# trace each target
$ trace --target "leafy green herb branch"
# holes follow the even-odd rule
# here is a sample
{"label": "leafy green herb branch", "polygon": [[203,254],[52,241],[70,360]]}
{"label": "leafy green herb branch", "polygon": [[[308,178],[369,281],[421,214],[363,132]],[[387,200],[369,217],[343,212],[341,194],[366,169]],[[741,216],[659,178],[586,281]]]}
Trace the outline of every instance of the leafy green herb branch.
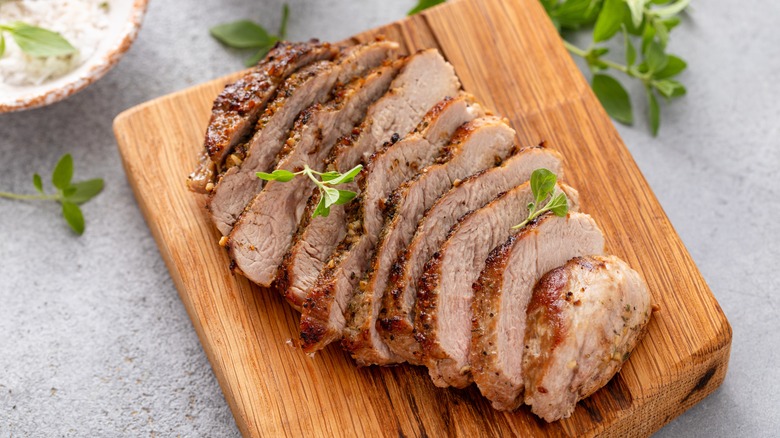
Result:
{"label": "leafy green herb branch", "polygon": [[73,160],[70,154],[66,154],[59,160],[52,173],[51,181],[57,192],[48,195],[44,190],[42,177],[37,173],[33,174],[32,183],[38,194],[18,194],[6,192],[0,192],[0,197],[15,200],[27,200],[54,201],[60,203],[63,217],[74,232],[79,235],[83,234],[85,227],[85,222],[80,206],[93,198],[103,190],[104,184],[103,179],[93,179],[77,182],[72,182],[73,172]]}
{"label": "leafy green herb branch", "polygon": [[[560,32],[564,33],[592,27],[592,44],[585,50],[564,39],[564,45],[571,54],[583,58],[593,74],[591,85],[595,93],[610,116],[619,122],[630,125],[634,120],[630,96],[621,83],[606,72],[614,70],[642,83],[647,101],[647,114],[652,135],[657,135],[660,125],[660,115],[659,96],[671,100],[687,93],[685,87],[673,78],[681,73],[688,65],[679,57],[665,52],[671,31],[681,23],[678,15],[688,7],[690,0],[569,0],[561,2],[557,0],[540,0]],[[596,44],[613,39],[619,32],[622,36],[625,55],[625,64],[605,58],[610,49]]]}
{"label": "leafy green herb branch", "polygon": [[[570,53],[583,59],[592,73],[591,87],[609,115],[619,122],[629,125],[633,124],[634,118],[631,97],[620,81],[611,75],[609,71],[617,71],[628,78],[642,82],[647,102],[647,115],[651,132],[654,136],[658,133],[660,125],[659,96],[669,101],[686,94],[686,87],[674,78],[688,66],[680,57],[665,52],[671,31],[681,23],[680,15],[690,5],[690,0],[539,0],[554,24],[563,37],[565,46]],[[621,34],[625,51],[625,64],[606,58],[610,48],[599,45],[615,38],[619,33]],[[564,38],[574,36],[578,32],[592,32],[592,41],[588,48],[581,48]],[[443,2],[445,0],[420,0],[417,6],[409,11],[410,15]]]}
{"label": "leafy green herb branch", "polygon": [[547,169],[541,168],[535,170],[532,174],[530,180],[530,185],[534,198],[534,202],[529,203],[527,207],[529,211],[528,216],[524,221],[512,227],[512,229],[518,229],[525,226],[540,216],[550,211],[557,216],[564,217],[568,212],[568,199],[563,192],[555,193],[557,178],[555,174]]}
{"label": "leafy green herb branch", "polygon": [[[335,186],[352,182],[356,176],[360,173],[363,167],[359,165],[342,174],[336,171],[318,172],[305,165],[303,170],[297,172],[293,172],[286,170],[278,169],[269,174],[264,172],[257,172],[256,176],[261,179],[268,181],[286,182],[290,181],[299,175],[305,175],[312,181],[319,190],[320,194],[320,200],[312,215],[315,218],[319,216],[327,217],[330,212],[330,207],[334,205],[342,205],[348,203],[356,197],[357,193],[353,191],[336,189]],[[318,175],[320,179],[316,179]]]}

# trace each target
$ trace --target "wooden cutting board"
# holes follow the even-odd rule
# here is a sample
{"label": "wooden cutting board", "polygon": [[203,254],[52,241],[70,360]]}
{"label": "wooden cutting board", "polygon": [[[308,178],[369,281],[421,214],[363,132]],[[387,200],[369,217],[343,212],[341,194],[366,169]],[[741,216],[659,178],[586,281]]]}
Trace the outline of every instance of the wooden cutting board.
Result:
{"label": "wooden cutting board", "polygon": [[335,344],[311,358],[295,346],[299,316],[273,291],[261,289],[229,271],[227,253],[218,246],[219,235],[206,217],[203,198],[187,191],[183,182],[196,161],[214,97],[231,78],[223,78],[148,102],[118,115],[114,127],[127,175],[236,420],[244,436],[511,436],[649,435],[716,389],[726,376],[732,332],[723,313],[635,163],[536,0],[455,0],[422,14],[354,37],[353,42],[364,42],[381,33],[401,43],[406,52],[436,46],[455,67],[467,91],[510,120],[524,146],[545,142],[566,156],[566,180],[580,191],[583,210],[593,215],[605,232],[609,252],[619,255],[644,275],[661,310],[651,321],[648,333],[619,374],[607,386],[579,405],[571,418],[548,425],[523,408],[513,414],[494,411],[473,385],[465,390],[435,388],[423,368],[410,366],[358,368]]}

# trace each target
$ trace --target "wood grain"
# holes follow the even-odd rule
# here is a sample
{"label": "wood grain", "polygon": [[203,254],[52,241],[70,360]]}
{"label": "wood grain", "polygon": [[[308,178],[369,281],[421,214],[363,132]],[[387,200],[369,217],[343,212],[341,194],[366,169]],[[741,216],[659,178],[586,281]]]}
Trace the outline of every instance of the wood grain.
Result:
{"label": "wood grain", "polygon": [[216,80],[130,109],[116,118],[114,127],[127,175],[242,433],[246,436],[532,436],[641,436],[650,434],[713,391],[725,378],[731,342],[731,327],[612,124],[567,53],[537,0],[463,0],[451,2],[419,15],[354,37],[353,42],[365,41],[380,33],[400,42],[406,52],[437,46],[456,69],[466,89],[512,122],[521,144],[544,142],[565,154],[568,182],[580,191],[583,210],[592,214],[605,232],[609,251],[623,258],[644,275],[661,310],[652,319],[648,334],[621,371],[606,387],[579,405],[571,419],[549,424],[535,418],[525,407],[514,413],[495,412],[473,386],[463,391],[434,388],[424,369],[412,366],[359,368],[335,345],[310,358],[290,342],[297,337],[299,316],[275,293],[254,286],[229,272],[227,255],[217,244],[219,235],[207,219],[202,198],[187,191],[184,182],[200,150],[212,100],[231,77]]}

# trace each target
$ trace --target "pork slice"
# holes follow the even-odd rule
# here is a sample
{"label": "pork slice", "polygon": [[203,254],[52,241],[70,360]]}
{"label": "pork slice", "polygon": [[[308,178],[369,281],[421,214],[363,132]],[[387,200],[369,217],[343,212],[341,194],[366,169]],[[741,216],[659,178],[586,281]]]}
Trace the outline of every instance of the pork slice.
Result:
{"label": "pork slice", "polygon": [[379,41],[346,49],[334,62],[320,61],[303,68],[284,81],[272,102],[268,104],[257,124],[257,130],[248,142],[235,148],[235,152],[227,157],[225,167],[232,165],[219,178],[211,193],[208,205],[212,220],[223,235],[227,235],[245,207],[262,188],[264,181],[254,175],[259,171],[268,172],[275,167],[277,158],[298,115],[309,106],[327,101],[331,96],[331,91],[337,84],[348,82],[391,59],[398,47],[397,42]]}
{"label": "pork slice", "polygon": [[[270,286],[276,275],[279,263],[289,247],[293,235],[300,220],[310,189],[311,182],[306,178],[296,178],[288,182],[269,181],[250,203],[235,224],[227,239],[227,246],[236,272],[240,272],[253,282],[266,287]],[[338,138],[351,130],[363,117],[368,107],[388,90],[395,75],[405,61],[401,60],[395,63],[378,67],[367,76],[356,79],[337,93],[336,98],[325,105],[317,104],[301,113],[286,145],[280,153],[282,157],[276,168],[299,172],[306,164],[315,171],[323,171],[325,159]]]}
{"label": "pork slice", "polygon": [[578,256],[603,254],[604,248],[604,237],[593,219],[588,215],[574,212],[562,218],[548,213],[509,237],[506,241],[491,252],[483,270],[474,286],[474,298],[471,307],[473,317],[470,336],[471,340],[470,348],[471,372],[482,394],[490,400],[494,408],[501,410],[512,410],[521,405],[524,386],[522,364],[526,326],[526,312],[533,288],[542,275],[572,258]]}
{"label": "pork slice", "polygon": [[[387,96],[377,103],[350,141],[346,141],[336,149],[337,162],[333,165],[347,170],[351,164],[366,160],[369,151],[376,151],[385,139],[395,140],[405,136],[421,122],[427,111],[445,97],[457,94],[460,85],[453,69],[436,50],[425,50],[414,56]],[[302,347],[307,351],[317,351],[340,337],[345,323],[344,311],[357,277],[352,278],[352,257],[373,248],[375,237],[352,246],[363,233],[361,219],[339,219],[350,224],[346,229],[339,227],[345,237],[318,278],[317,286],[307,289],[301,324]],[[382,152],[383,155],[390,154],[400,159],[406,150],[410,160],[425,157],[429,152],[421,147],[427,143],[419,138],[417,144],[402,142],[390,147],[395,152]],[[440,137],[442,128],[435,128],[426,138]],[[391,180],[382,183],[400,184],[400,181],[392,182],[404,175],[400,170]],[[372,173],[369,168],[360,175],[361,180]],[[339,208],[333,208],[331,215],[344,214]],[[372,237],[379,234],[380,223]],[[340,265],[339,260],[345,260],[345,266]],[[362,208],[358,208],[359,214],[363,217]],[[355,184],[350,189],[359,190]],[[369,162],[368,168],[375,166]],[[351,204],[362,205],[358,201]]]}
{"label": "pork slice", "polygon": [[[483,114],[482,107],[475,103],[471,95],[461,94],[453,98],[448,97],[436,104],[425,116],[414,132],[390,147],[376,152],[369,161],[365,174],[370,174],[369,179],[379,179],[376,183],[372,182],[369,186],[382,188],[375,197],[381,199],[434,160],[457,128],[461,125]],[[347,224],[344,207],[332,206],[330,216],[311,219],[311,215],[319,200],[319,191],[314,190],[291,248],[284,258],[277,285],[290,303],[300,308],[308,292],[314,285],[320,272],[340,241],[346,236]],[[338,153],[333,161],[335,170],[344,172],[356,165],[353,161],[345,162]]]}
{"label": "pork slice", "polygon": [[602,387],[618,372],[643,335],[651,316],[651,299],[648,288],[638,273],[629,267],[625,262],[614,256],[587,256],[572,258],[564,265],[545,274],[534,287],[526,315],[525,347],[523,358],[524,399],[534,413],[550,422],[569,417],[574,410],[577,402],[589,396]]}
{"label": "pork slice", "polygon": [[435,202],[422,219],[410,243],[393,264],[386,289],[383,295],[377,328],[391,351],[413,364],[421,364],[420,346],[414,337],[414,309],[417,291],[417,284],[426,263],[437,249],[444,243],[448,232],[460,217],[471,211],[482,207],[501,193],[520,185],[529,179],[533,171],[544,167],[562,178],[562,158],[559,153],[541,146],[523,149],[499,166],[482,171],[463,180]]}
{"label": "pork slice", "polygon": [[271,49],[264,59],[235,82],[227,85],[214,101],[210,120],[205,134],[204,147],[197,166],[188,179],[188,187],[195,192],[206,193],[208,184],[214,183],[218,170],[227,156],[240,141],[251,131],[263,110],[274,95],[280,83],[298,70],[314,62],[332,59],[339,53],[338,48],[327,43],[319,43],[316,39],[309,42],[299,43],[281,42]]}
{"label": "pork slice", "polygon": [[[527,205],[534,200],[529,182],[527,182],[502,194],[486,205],[460,218],[450,230],[445,241],[427,262],[418,283],[417,301],[414,309],[415,339],[419,342],[423,363],[427,366],[434,384],[441,387],[452,386],[463,388],[472,382],[468,358],[471,335],[471,317],[472,285],[477,279],[491,250],[506,240],[512,231],[512,227],[526,219],[528,212]],[[563,190],[569,199],[569,209],[575,212],[578,208],[578,194],[568,186],[560,185],[555,192]]]}
{"label": "pork slice", "polygon": [[[403,184],[390,198],[392,209],[383,228],[374,253],[368,268],[360,273],[362,278],[350,303],[343,345],[360,364],[384,364],[397,363],[403,359],[391,352],[376,330],[376,323],[391,264],[410,241],[424,212],[444,193],[458,181],[483,169],[497,165],[515,150],[514,141],[515,131],[507,125],[503,119],[492,116],[486,116],[468,123],[459,129],[448,146],[448,151],[439,163],[429,166],[419,173],[417,177]],[[383,222],[375,218],[365,217],[364,221],[367,229],[374,220],[377,228]]]}

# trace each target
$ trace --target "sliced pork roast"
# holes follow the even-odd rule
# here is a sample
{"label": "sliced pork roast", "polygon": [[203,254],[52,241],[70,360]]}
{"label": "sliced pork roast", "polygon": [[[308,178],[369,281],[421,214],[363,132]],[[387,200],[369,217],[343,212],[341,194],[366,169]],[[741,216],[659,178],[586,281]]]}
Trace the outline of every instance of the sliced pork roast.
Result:
{"label": "sliced pork roast", "polygon": [[[418,292],[414,318],[415,328],[415,338],[420,344],[423,364],[427,366],[434,384],[441,387],[453,386],[463,388],[472,382],[469,366],[469,347],[471,340],[471,304],[473,296],[472,286],[485,265],[485,261],[491,250],[505,241],[513,231],[511,227],[523,221],[528,215],[527,205],[534,200],[531,185],[527,182],[502,194],[483,207],[460,218],[455,226],[451,228],[445,241],[426,264],[417,286]],[[569,209],[575,211],[579,209],[578,195],[574,189],[561,184],[556,188],[556,192],[563,191],[569,199]]]}
{"label": "sliced pork roast", "polygon": [[[451,66],[434,50],[426,50],[414,58],[419,60],[419,66],[408,70],[411,72],[405,85],[388,94],[369,114],[370,122],[366,123],[357,135],[357,139],[346,143],[354,146],[343,148],[344,152],[354,151],[350,154],[342,154],[340,149],[336,155],[348,162],[354,162],[361,155],[354,149],[365,132],[376,131],[376,127],[390,122],[403,124],[403,128],[390,135],[392,140],[407,134],[415,127],[410,122],[420,124],[426,113],[423,103],[430,109],[446,96],[456,94],[460,85]],[[320,274],[317,286],[308,290],[303,307],[301,326],[302,347],[307,351],[315,351],[340,338],[345,323],[344,310],[358,277],[353,271],[352,255],[347,255],[353,243],[357,241],[363,224],[361,219],[340,219],[350,223],[347,235]],[[385,169],[390,165],[388,160],[399,160],[394,166],[393,177],[379,182],[382,188],[392,190],[405,179],[416,173],[419,168],[412,160],[415,156],[425,157],[432,153],[422,143],[397,142],[378,155],[384,158],[371,160],[358,180],[366,181],[372,173],[371,168]],[[365,215],[359,199],[348,207],[356,214],[378,218],[370,222],[374,227],[369,235],[376,236],[381,228],[382,214],[378,204],[371,203],[364,205],[369,211]],[[354,248],[373,248],[376,237],[371,240],[361,242]],[[400,166],[400,160],[409,158],[409,166]],[[426,76],[435,80],[426,82],[419,78]],[[411,119],[407,113],[411,109],[416,113]],[[393,130],[385,129],[385,137]],[[336,260],[347,260],[343,265]]]}
{"label": "sliced pork roast", "polygon": [[[460,85],[452,68],[437,51],[427,50],[404,59],[401,71],[391,85],[387,95],[370,107],[339,105],[347,110],[337,112],[340,116],[318,123],[321,128],[316,148],[307,150],[299,145],[291,148],[291,154],[277,168],[292,170],[307,164],[316,171],[323,170],[326,158],[338,137],[351,131],[355,120],[372,119],[371,125],[366,128],[378,146],[389,140],[396,134],[405,135],[413,129],[430,107],[447,95],[456,93]],[[310,183],[304,177],[285,183],[269,182],[248,207],[231,234],[231,241],[239,235],[244,246],[240,251],[232,251],[238,268],[254,281],[263,286],[268,286],[275,280],[279,265],[289,249],[310,193]],[[380,80],[389,80],[391,66],[385,66],[384,74],[378,74]],[[267,244],[261,247],[254,242],[264,239]],[[398,69],[399,62],[393,67],[394,71]],[[348,129],[346,121],[353,124]],[[242,229],[237,233],[238,223]],[[437,64],[444,67],[437,70]]]}
{"label": "sliced pork roast", "polygon": [[523,350],[526,327],[526,312],[534,286],[545,273],[565,263],[573,257],[602,254],[604,250],[604,238],[596,223],[590,216],[580,213],[570,213],[564,218],[547,213],[508,238],[505,242],[491,252],[484,269],[474,287],[474,299],[471,309],[473,313],[473,325],[471,329],[470,359],[472,375],[482,394],[490,400],[494,408],[501,410],[512,410],[521,405],[524,385],[522,368]]}
{"label": "sliced pork roast", "polygon": [[514,143],[515,131],[507,125],[502,118],[487,116],[468,123],[459,129],[448,146],[448,150],[438,163],[423,169],[416,178],[405,183],[390,198],[391,209],[368,268],[358,286],[348,308],[347,326],[342,344],[360,364],[386,364],[401,361],[400,357],[391,352],[377,331],[376,324],[391,265],[413,237],[418,222],[429,207],[458,181],[484,169],[497,165],[516,150]]}
{"label": "sliced pork roast", "polygon": [[[452,98],[448,97],[436,104],[426,115],[415,131],[391,147],[376,153],[376,158],[369,159],[371,169],[365,171],[369,179],[378,179],[379,185],[372,183],[366,185],[373,188],[385,186],[395,188],[432,162],[459,126],[483,114],[482,107],[475,103],[470,95],[462,94]],[[320,272],[338,244],[346,236],[347,224],[345,209],[340,206],[331,207],[330,216],[311,219],[312,212],[319,201],[319,193],[316,189],[314,195],[310,199],[292,246],[283,262],[277,285],[291,304],[300,308],[308,292],[314,285]],[[338,155],[335,160],[334,168],[343,173],[358,163],[342,161]],[[373,198],[382,199],[386,197],[386,188]],[[318,312],[324,310],[317,307]]]}
{"label": "sliced pork roast", "polygon": [[399,256],[391,269],[388,285],[384,293],[377,327],[384,340],[393,352],[412,364],[421,364],[420,347],[414,337],[414,309],[417,291],[417,284],[426,263],[437,249],[444,243],[448,232],[460,217],[471,211],[482,207],[501,193],[520,185],[528,180],[535,169],[546,168],[562,178],[562,157],[558,152],[540,146],[523,149],[500,166],[482,171],[465,179],[436,201],[420,222],[411,243]]}
{"label": "sliced pork roast", "polygon": [[534,288],[527,311],[525,339],[525,351],[523,357],[523,379],[525,383],[525,403],[531,405],[532,412],[550,422],[569,417],[575,408],[577,402],[589,396],[608,382],[619,370],[643,335],[652,312],[649,290],[639,274],[615,256],[588,256],[574,258],[544,275]]}
{"label": "sliced pork roast", "polygon": [[313,40],[309,42],[299,43],[281,42],[271,49],[264,59],[235,82],[227,85],[214,102],[210,121],[205,135],[204,148],[197,167],[188,180],[188,187],[195,192],[207,193],[207,185],[215,183],[215,178],[227,156],[237,144],[250,134],[263,110],[276,93],[278,86],[288,77],[300,69],[315,62],[334,58],[340,51],[334,46]]}
{"label": "sliced pork roast", "polygon": [[[301,216],[310,191],[308,178],[296,178],[288,182],[269,181],[260,192],[250,203],[235,224],[227,240],[227,247],[234,264],[234,270],[241,273],[257,284],[268,287],[275,278],[281,258],[287,250]],[[381,66],[367,76],[356,79],[337,93],[337,98],[324,105],[317,104],[301,113],[281,155],[277,168],[292,171],[299,171],[306,165],[317,171],[323,171],[325,159],[338,138],[351,130],[362,118],[369,106],[389,89],[391,82],[405,60],[401,60],[390,65]]]}
{"label": "sliced pork roast", "polygon": [[336,60],[318,62],[308,66],[289,77],[279,89],[275,98],[266,108],[257,124],[257,130],[249,141],[236,147],[233,153],[226,158],[225,170],[212,191],[208,206],[214,223],[223,235],[227,235],[245,207],[262,188],[264,181],[255,176],[257,171],[268,172],[274,168],[277,157],[285,142],[297,116],[305,109],[316,103],[323,103],[329,99],[334,86],[346,83],[391,59],[398,47],[397,42],[380,41],[345,49]]}

